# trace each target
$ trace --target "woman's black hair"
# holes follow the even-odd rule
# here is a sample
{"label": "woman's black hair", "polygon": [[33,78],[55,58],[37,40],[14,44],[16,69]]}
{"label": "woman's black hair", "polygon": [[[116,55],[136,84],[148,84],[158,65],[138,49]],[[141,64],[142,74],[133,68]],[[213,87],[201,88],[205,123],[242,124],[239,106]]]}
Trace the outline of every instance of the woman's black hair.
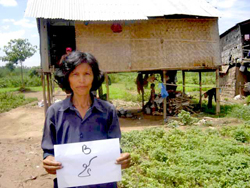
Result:
{"label": "woman's black hair", "polygon": [[63,61],[62,65],[55,73],[55,80],[62,89],[66,91],[66,93],[71,93],[73,92],[70,86],[69,81],[69,74],[79,65],[83,63],[86,63],[91,67],[94,77],[91,89],[90,91],[94,91],[98,89],[104,81],[104,77],[102,73],[99,68],[98,62],[95,57],[91,54],[86,52],[74,51],[75,52],[71,52],[69,56]]}

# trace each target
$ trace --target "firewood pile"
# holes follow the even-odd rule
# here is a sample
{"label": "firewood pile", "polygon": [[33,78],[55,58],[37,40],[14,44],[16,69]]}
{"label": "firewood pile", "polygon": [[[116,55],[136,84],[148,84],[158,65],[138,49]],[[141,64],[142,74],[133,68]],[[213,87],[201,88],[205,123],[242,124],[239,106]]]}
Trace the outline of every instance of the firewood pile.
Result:
{"label": "firewood pile", "polygon": [[193,105],[192,107],[191,101],[192,97],[189,96],[180,92],[176,92],[171,94],[170,95],[167,99],[167,115],[169,115],[174,116],[178,114],[183,110],[187,111],[191,113],[195,113],[193,109],[194,107]]}

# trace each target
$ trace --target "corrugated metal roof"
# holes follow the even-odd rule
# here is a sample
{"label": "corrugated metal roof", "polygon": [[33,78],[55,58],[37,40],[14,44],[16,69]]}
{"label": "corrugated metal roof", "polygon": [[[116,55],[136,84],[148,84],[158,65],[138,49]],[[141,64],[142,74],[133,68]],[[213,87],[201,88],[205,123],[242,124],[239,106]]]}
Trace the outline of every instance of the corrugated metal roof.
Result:
{"label": "corrugated metal roof", "polygon": [[159,16],[179,14],[188,15],[192,15],[210,17],[218,17],[219,15],[217,10],[204,0],[136,0],[28,0],[27,7],[25,13],[25,17],[47,18],[54,19],[77,20],[86,21],[92,21],[123,20],[137,20],[148,19],[148,17],[155,17]]}

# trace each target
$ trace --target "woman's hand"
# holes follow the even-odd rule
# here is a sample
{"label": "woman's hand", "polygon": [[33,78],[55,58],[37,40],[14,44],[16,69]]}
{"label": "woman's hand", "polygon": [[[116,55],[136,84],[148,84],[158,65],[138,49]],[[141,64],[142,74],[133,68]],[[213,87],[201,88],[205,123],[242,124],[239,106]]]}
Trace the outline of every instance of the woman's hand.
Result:
{"label": "woman's hand", "polygon": [[125,169],[131,166],[130,165],[131,158],[129,153],[121,153],[120,157],[116,160],[116,164],[121,164],[122,169]]}
{"label": "woman's hand", "polygon": [[48,173],[51,174],[56,174],[56,170],[60,169],[62,168],[62,164],[59,162],[55,161],[55,157],[54,156],[50,156],[50,155],[46,157],[43,161],[43,166]]}

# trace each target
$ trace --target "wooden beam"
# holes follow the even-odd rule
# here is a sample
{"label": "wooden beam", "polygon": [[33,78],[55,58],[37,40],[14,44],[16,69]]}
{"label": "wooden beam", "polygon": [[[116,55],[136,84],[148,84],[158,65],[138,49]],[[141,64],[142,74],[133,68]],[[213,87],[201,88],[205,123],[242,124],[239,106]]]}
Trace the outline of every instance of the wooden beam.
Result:
{"label": "wooden beam", "polygon": [[45,73],[41,72],[41,78],[42,82],[43,94],[44,106],[44,110],[46,116],[46,112],[48,108],[47,103],[46,94],[45,79],[44,74]]}
{"label": "wooden beam", "polygon": [[[167,98],[164,98],[163,111],[163,116],[164,124],[167,120]],[[166,70],[164,70],[163,73],[163,83],[166,88],[167,91],[166,80]]]}
{"label": "wooden beam", "polygon": [[105,75],[106,89],[106,96],[107,94],[106,100],[109,101],[109,88],[108,77],[108,73],[104,73]]}
{"label": "wooden beam", "polygon": [[219,115],[220,111],[220,96],[219,81],[219,69],[220,68],[216,69],[216,115]]}
{"label": "wooden beam", "polygon": [[51,101],[53,104],[53,99],[54,89],[53,84],[52,75],[50,72],[49,76],[50,90]]}
{"label": "wooden beam", "polygon": [[144,89],[143,87],[142,94],[142,109],[144,109]]}
{"label": "wooden beam", "polygon": [[102,96],[103,96],[103,92],[102,85],[101,85],[98,90],[99,98]]}
{"label": "wooden beam", "polygon": [[51,99],[50,90],[50,86],[49,73],[46,74],[47,86],[47,94],[48,102],[48,106],[52,105],[51,104]]}
{"label": "wooden beam", "polygon": [[43,72],[47,72],[51,71],[49,69],[50,62],[49,49],[48,35],[47,20],[42,18],[39,19],[40,25],[40,46],[41,62],[41,67],[43,71]]}
{"label": "wooden beam", "polygon": [[200,98],[199,96],[200,100],[199,102],[200,104],[199,103],[200,107],[201,110],[202,106],[202,76],[200,71],[199,73],[199,82],[200,90],[199,88],[200,94]]}
{"label": "wooden beam", "polygon": [[185,93],[185,71],[182,71],[182,75],[183,85],[183,96]]}

